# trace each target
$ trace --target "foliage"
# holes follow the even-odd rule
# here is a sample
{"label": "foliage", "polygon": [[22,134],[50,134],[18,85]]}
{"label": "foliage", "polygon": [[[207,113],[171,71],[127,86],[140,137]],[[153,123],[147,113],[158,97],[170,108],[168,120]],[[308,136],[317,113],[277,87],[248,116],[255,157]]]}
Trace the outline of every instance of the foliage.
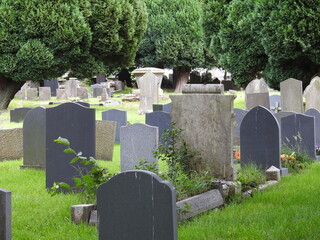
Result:
{"label": "foliage", "polygon": [[259,187],[257,186],[265,182],[266,182],[266,177],[263,171],[255,164],[249,164],[247,165],[242,165],[241,168],[238,173],[238,180],[242,185],[242,191],[245,191],[254,188]]}
{"label": "foliage", "polygon": [[296,173],[309,166],[313,161],[308,155],[305,151],[295,151],[291,149],[287,148],[282,150],[281,159],[281,163],[282,167],[287,168],[288,168],[289,172],[292,173]]}
{"label": "foliage", "polygon": [[160,0],[146,0],[147,9],[149,16],[149,20],[147,30],[140,45],[137,57],[137,63],[147,66],[166,67],[170,67],[170,68],[183,66],[188,67],[200,67],[203,63],[203,33],[201,25],[202,18],[201,15],[201,3],[197,0],[172,0],[168,1]]}
{"label": "foliage", "polygon": [[[313,1],[267,0],[256,1],[252,0],[245,1],[239,0],[226,1],[222,0],[205,0],[204,7],[208,12],[205,16],[205,21],[206,46],[222,67],[231,72],[235,81],[239,85],[245,85],[254,78],[262,75],[267,81],[271,87],[278,88],[281,81],[291,77],[302,80],[305,87],[310,81],[312,77],[320,71],[320,57],[319,59],[320,48],[318,42],[320,32],[318,29],[320,13],[317,2]],[[211,22],[213,26],[209,26]]]}
{"label": "foliage", "polygon": [[56,194],[64,191],[65,190],[79,190],[80,188],[83,198],[83,200],[89,203],[91,202],[95,202],[96,191],[99,185],[107,181],[114,175],[109,173],[107,169],[99,167],[96,161],[93,157],[83,157],[81,152],[76,153],[76,151],[70,148],[70,144],[68,140],[64,138],[60,137],[54,141],[57,143],[62,144],[67,147],[63,152],[73,154],[76,156],[70,161],[70,164],[80,161],[81,164],[86,165],[91,165],[90,171],[86,174],[80,173],[82,177],[78,178],[72,178],[75,184],[75,188],[66,183],[62,182],[55,182],[52,188],[51,187],[52,192],[52,196],[56,195]]}

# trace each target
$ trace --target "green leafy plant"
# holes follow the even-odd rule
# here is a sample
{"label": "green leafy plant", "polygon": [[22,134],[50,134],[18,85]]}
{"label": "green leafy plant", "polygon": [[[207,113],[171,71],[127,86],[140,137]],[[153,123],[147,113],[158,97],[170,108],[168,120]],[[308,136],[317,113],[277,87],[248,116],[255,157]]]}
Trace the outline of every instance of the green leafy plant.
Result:
{"label": "green leafy plant", "polygon": [[265,175],[261,168],[260,168],[255,164],[251,163],[251,164],[241,166],[241,168],[238,173],[238,180],[242,185],[242,191],[244,191],[258,187],[258,185],[259,185],[266,182],[266,180],[267,180]]}
{"label": "green leafy plant", "polygon": [[86,202],[95,202],[95,196],[98,186],[102,183],[106,182],[114,175],[109,173],[107,169],[99,167],[96,161],[93,157],[89,157],[89,158],[82,156],[82,152],[78,152],[78,153],[74,150],[70,148],[70,142],[65,138],[60,137],[54,141],[57,143],[62,144],[67,147],[63,152],[70,154],[74,154],[75,156],[70,162],[70,164],[80,161],[81,164],[86,165],[90,165],[91,167],[90,171],[86,174],[80,173],[81,177],[77,177],[73,178],[75,185],[74,187],[66,183],[62,182],[55,182],[51,190],[52,190],[51,195],[53,196],[60,192],[74,190],[80,190],[83,196],[83,200]]}
{"label": "green leafy plant", "polygon": [[150,163],[144,158],[142,158],[138,160],[138,165],[135,165],[135,169],[139,170],[143,170],[155,173],[156,174],[158,174],[158,167],[156,163]]}

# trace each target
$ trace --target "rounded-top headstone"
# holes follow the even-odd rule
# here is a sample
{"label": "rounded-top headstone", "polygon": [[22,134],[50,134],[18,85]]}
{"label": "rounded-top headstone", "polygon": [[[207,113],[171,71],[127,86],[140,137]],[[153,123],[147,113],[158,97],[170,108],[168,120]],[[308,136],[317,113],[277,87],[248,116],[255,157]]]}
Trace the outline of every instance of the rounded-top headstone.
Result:
{"label": "rounded-top headstone", "polygon": [[320,111],[320,77],[316,76],[317,77],[314,77],[304,91],[304,94],[303,94],[306,101],[305,111],[311,108],[314,108]]}
{"label": "rounded-top headstone", "polygon": [[254,79],[256,80],[252,80],[247,86],[245,90],[246,95],[247,94],[256,93],[268,93],[268,87],[264,80],[262,79]]}

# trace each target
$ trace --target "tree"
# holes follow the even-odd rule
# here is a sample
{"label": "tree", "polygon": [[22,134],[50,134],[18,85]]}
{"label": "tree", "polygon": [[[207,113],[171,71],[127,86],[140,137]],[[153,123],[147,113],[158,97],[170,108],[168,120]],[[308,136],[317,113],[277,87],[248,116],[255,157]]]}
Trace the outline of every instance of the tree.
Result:
{"label": "tree", "polygon": [[2,0],[0,7],[0,108],[5,109],[26,80],[38,81],[59,76],[71,69],[75,76],[91,76],[108,68],[116,66],[123,67],[133,64],[137,49],[146,28],[147,20],[146,9],[143,0],[70,0],[48,1],[24,0]]}
{"label": "tree", "polygon": [[204,43],[202,26],[201,3],[197,0],[146,0],[149,21],[147,30],[144,36],[137,55],[137,63],[145,66],[164,67],[168,67],[173,68],[175,91],[181,92],[183,84],[188,82],[190,72],[192,67],[199,67],[203,65],[204,61]]}
{"label": "tree", "polygon": [[[232,73],[234,79],[238,85],[245,85],[254,78],[262,76],[273,88],[279,88],[279,82],[291,77],[303,80],[305,86],[309,83],[312,77],[319,72],[320,62],[319,54],[320,46],[319,44],[320,30],[318,30],[320,13],[317,2],[309,0],[289,1],[291,0],[248,0],[244,1],[240,0],[234,0],[229,3],[224,3],[225,15],[218,17],[220,13],[219,9],[209,8],[214,17],[212,22],[219,27],[205,32],[211,41],[210,52],[216,57],[219,64]],[[225,2],[222,0],[218,1],[206,0],[204,6],[209,7],[215,4]],[[205,22],[211,22],[207,17]]]}

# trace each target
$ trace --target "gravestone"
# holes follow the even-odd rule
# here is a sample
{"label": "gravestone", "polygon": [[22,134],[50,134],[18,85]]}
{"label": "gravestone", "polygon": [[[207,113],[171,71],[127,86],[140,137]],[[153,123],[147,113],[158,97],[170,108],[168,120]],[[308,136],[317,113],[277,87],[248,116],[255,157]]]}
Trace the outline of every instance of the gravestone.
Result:
{"label": "gravestone", "polygon": [[105,88],[103,88],[102,91],[101,97],[101,101],[107,101],[108,99],[107,89]]}
{"label": "gravestone", "polygon": [[269,96],[268,87],[264,81],[263,79],[255,79],[250,82],[247,86],[245,90],[245,108],[246,110],[250,110],[255,107],[260,105],[265,107],[270,110]]}
{"label": "gravestone", "polygon": [[305,115],[312,116],[315,118],[315,129],[316,137],[315,135],[316,141],[316,146],[320,146],[320,112],[317,110],[313,108],[308,109],[305,113]]}
{"label": "gravestone", "polygon": [[280,154],[280,132],[279,125],[276,119],[271,112],[267,109],[261,106],[257,106],[248,112],[243,119],[240,128],[240,144],[241,160],[241,164],[246,165],[253,163],[265,170],[272,166],[274,166],[281,169]]}
{"label": "gravestone", "polygon": [[115,137],[116,127],[116,122],[100,120],[96,120],[96,158],[100,160],[103,160],[112,161]]}
{"label": "gravestone", "polygon": [[116,125],[115,142],[118,143],[120,142],[120,128],[127,125],[127,112],[123,110],[113,109],[105,111],[102,112],[102,120],[109,121],[113,121],[117,123]]}
{"label": "gravestone", "polygon": [[95,86],[93,85],[91,85],[92,93],[92,97],[95,98],[96,98],[102,95],[103,89],[101,85],[95,84]]}
{"label": "gravestone", "polygon": [[279,95],[271,95],[270,97],[269,95],[270,109],[271,111],[276,113],[277,112],[281,111],[282,110],[281,107],[281,96]]}
{"label": "gravestone", "polygon": [[159,111],[168,112],[168,113],[172,112],[172,103],[167,103],[169,104],[153,104],[153,111]]}
{"label": "gravestone", "polygon": [[56,89],[56,95],[57,93],[56,98],[58,100],[63,100],[67,99],[67,94],[65,89]]}
{"label": "gravestone", "polygon": [[99,83],[107,81],[106,80],[106,75],[102,73],[98,73],[100,74],[97,74],[96,79],[96,83]]}
{"label": "gravestone", "polygon": [[315,153],[315,120],[313,116],[309,116],[302,114],[295,114],[290,116],[284,117],[281,120],[281,135],[282,143],[284,148],[288,147],[297,151],[305,151],[310,157],[314,159],[316,158]]}
{"label": "gravestone", "polygon": [[120,158],[121,172],[135,169],[135,166],[139,164],[139,159],[144,158],[149,164],[156,163],[157,165],[158,159],[153,156],[152,151],[156,150],[158,143],[158,128],[153,126],[149,126],[144,124],[138,123],[130,125],[121,127],[120,132]]}
{"label": "gravestone", "polygon": [[280,82],[281,100],[281,105],[282,111],[291,112],[304,113],[303,109],[302,92],[302,81],[297,80],[292,78],[291,78],[284,81]]}
{"label": "gravestone", "polygon": [[73,98],[77,97],[77,90],[79,87],[79,81],[73,78],[70,78],[66,83],[65,87],[66,93],[68,98]]}
{"label": "gravestone", "polygon": [[122,91],[124,88],[124,82],[118,80],[114,82],[115,84],[115,90],[120,91]]}
{"label": "gravestone", "polygon": [[159,80],[158,79],[153,73],[148,72],[139,79],[140,99],[140,103],[138,113],[141,114],[152,112],[152,105],[156,103],[157,103],[158,99]]}
{"label": "gravestone", "polygon": [[77,96],[81,99],[88,99],[88,89],[86,88],[77,88]]}
{"label": "gravestone", "polygon": [[11,216],[12,218],[11,209],[11,192],[0,188],[0,239],[3,240],[11,240],[12,235],[11,224]]}
{"label": "gravestone", "polygon": [[43,82],[43,86],[46,87],[50,87],[51,91],[51,96],[55,96],[57,95],[56,91],[59,87],[59,81],[55,79],[53,80],[44,80]]}
{"label": "gravestone", "polygon": [[51,88],[49,87],[39,87],[39,100],[43,101],[50,100],[51,96]]}
{"label": "gravestone", "polygon": [[[200,156],[202,160],[198,166],[199,170],[209,170],[209,174],[221,179],[232,180],[236,179],[236,173],[232,163],[233,153],[233,142],[232,138],[233,126],[233,102],[236,96],[230,95],[214,94],[211,92],[203,92],[202,94],[192,93],[184,93],[181,95],[170,95],[172,102],[172,114],[171,112],[172,121],[176,123],[176,129],[183,129],[181,136],[186,142],[190,150],[199,153],[191,161],[194,163],[198,162]],[[214,92],[222,92],[219,84],[216,88],[209,88]]]}
{"label": "gravestone", "polygon": [[1,145],[0,152],[0,160],[10,160],[19,159],[23,157],[23,129],[21,128],[11,128],[9,129],[0,129],[0,147]]}
{"label": "gravestone", "polygon": [[97,191],[97,210],[99,222],[98,229],[100,240],[111,239],[123,240],[134,239],[140,240],[144,239],[153,240],[177,240],[177,225],[175,189],[169,182],[163,181],[160,177],[153,173],[145,171],[129,171],[118,174],[107,182],[100,185]]}
{"label": "gravestone", "polygon": [[237,108],[234,108],[233,111],[235,116],[234,120],[233,129],[233,145],[235,146],[239,146],[240,144],[240,126],[243,119],[248,112],[249,111]]}
{"label": "gravestone", "polygon": [[282,112],[274,113],[274,115],[276,118],[281,129],[281,119],[284,117],[290,116],[296,114],[295,112],[291,112],[281,111]]}
{"label": "gravestone", "polygon": [[306,111],[311,108],[318,109],[316,110],[320,111],[320,78],[319,76],[315,76],[311,81],[309,85],[305,88],[304,93],[303,95],[306,101],[305,111]]}
{"label": "gravestone", "polygon": [[20,99],[21,100],[25,100],[26,96],[26,89],[24,89],[20,88],[22,89],[20,90],[16,93],[14,98]]}
{"label": "gravestone", "polygon": [[171,130],[171,118],[170,113],[158,111],[150,113],[148,113],[146,114],[145,119],[145,123],[150,126],[153,126],[158,127],[159,131],[159,143],[163,144],[164,146],[165,142],[161,140],[162,136],[163,133],[165,129],[167,130]]}
{"label": "gravestone", "polygon": [[70,147],[77,152],[81,151],[83,156],[88,157],[95,157],[95,152],[96,148],[95,143],[96,139],[95,132],[95,109],[84,107],[76,103],[65,103],[55,107],[46,109],[46,134],[45,138],[46,156],[46,187],[51,188],[54,182],[65,182],[74,187],[73,177],[79,177],[79,170],[84,174],[89,170],[91,166],[84,166],[77,162],[73,164],[68,163],[74,156],[63,152],[66,147],[61,144],[56,143],[53,141],[59,137],[62,137],[68,139],[70,143]]}
{"label": "gravestone", "polygon": [[36,100],[38,96],[38,89],[36,88],[27,88],[26,91],[27,92],[26,95],[27,100]]}
{"label": "gravestone", "polygon": [[46,128],[46,109],[42,107],[37,107],[28,112],[24,120],[23,125],[23,163],[22,168],[32,168],[45,169],[46,146],[45,142],[46,142],[45,132]]}
{"label": "gravestone", "polygon": [[15,108],[17,109],[10,110],[10,122],[19,122],[23,121],[24,118],[29,111],[33,109],[31,108]]}

